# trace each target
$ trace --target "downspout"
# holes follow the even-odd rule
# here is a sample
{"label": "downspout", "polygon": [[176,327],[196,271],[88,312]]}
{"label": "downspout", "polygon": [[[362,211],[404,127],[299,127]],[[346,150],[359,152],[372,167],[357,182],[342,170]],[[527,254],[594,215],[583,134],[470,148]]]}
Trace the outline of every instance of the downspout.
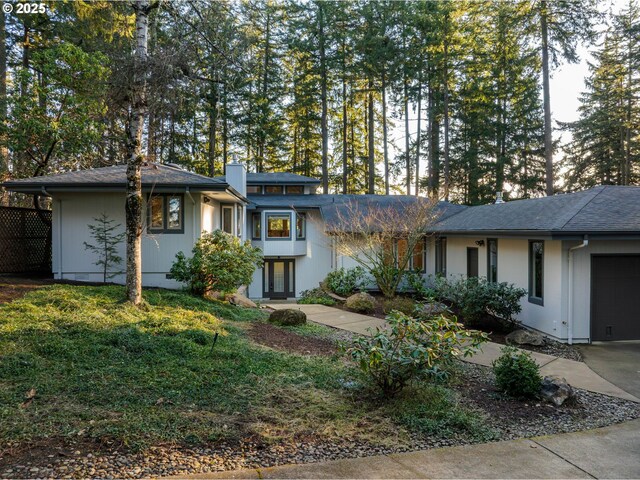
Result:
{"label": "downspout", "polygon": [[191,195],[189,187],[186,187],[186,193],[192,202],[193,206],[192,211],[192,228],[193,244],[195,245],[197,239],[196,236],[196,204],[195,200]]}
{"label": "downspout", "polygon": [[582,244],[569,248],[568,252],[569,272],[568,304],[568,316],[567,320],[568,336],[568,344],[571,345],[573,344],[573,279],[573,255],[574,251],[581,249],[589,245],[588,235],[585,235],[583,239]]}

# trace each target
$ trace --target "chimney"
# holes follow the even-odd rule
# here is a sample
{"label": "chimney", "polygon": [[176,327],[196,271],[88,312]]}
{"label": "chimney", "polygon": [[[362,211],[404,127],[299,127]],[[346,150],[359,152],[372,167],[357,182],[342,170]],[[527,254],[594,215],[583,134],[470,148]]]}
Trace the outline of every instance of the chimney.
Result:
{"label": "chimney", "polygon": [[231,163],[227,164],[226,169],[226,182],[240,194],[246,197],[247,192],[246,183],[246,169],[244,165],[237,160],[237,156],[235,154]]}
{"label": "chimney", "polygon": [[496,197],[495,204],[500,204],[505,203],[502,197],[503,196],[503,192],[501,191],[497,192],[496,193]]}

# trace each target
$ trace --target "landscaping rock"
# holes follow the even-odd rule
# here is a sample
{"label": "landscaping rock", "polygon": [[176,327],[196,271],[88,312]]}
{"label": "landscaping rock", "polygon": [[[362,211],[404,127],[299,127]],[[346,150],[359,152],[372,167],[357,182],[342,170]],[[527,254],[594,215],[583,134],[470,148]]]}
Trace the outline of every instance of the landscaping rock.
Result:
{"label": "landscaping rock", "polygon": [[285,326],[292,326],[305,324],[307,320],[306,314],[300,310],[294,309],[280,309],[272,312],[269,317],[269,322],[274,323]]}
{"label": "landscaping rock", "polygon": [[545,376],[542,382],[540,393],[542,398],[560,407],[566,400],[572,400],[575,396],[573,389],[567,382],[565,379],[557,376]]}
{"label": "landscaping rock", "polygon": [[540,333],[528,330],[521,329],[510,333],[505,337],[506,344],[515,344],[520,345],[525,344],[538,346],[542,346],[544,343],[544,337]]}
{"label": "landscaping rock", "polygon": [[251,300],[244,295],[240,293],[236,293],[228,296],[228,301],[232,304],[243,307],[250,308],[257,308],[257,304]]}
{"label": "landscaping rock", "polygon": [[364,313],[370,313],[374,311],[376,303],[375,298],[369,294],[365,292],[361,292],[350,296],[346,299],[345,306],[349,309],[357,312]]}
{"label": "landscaping rock", "polygon": [[426,318],[437,316],[449,312],[447,305],[439,302],[435,302],[433,303],[429,303],[425,304],[420,308],[419,312],[419,316]]}

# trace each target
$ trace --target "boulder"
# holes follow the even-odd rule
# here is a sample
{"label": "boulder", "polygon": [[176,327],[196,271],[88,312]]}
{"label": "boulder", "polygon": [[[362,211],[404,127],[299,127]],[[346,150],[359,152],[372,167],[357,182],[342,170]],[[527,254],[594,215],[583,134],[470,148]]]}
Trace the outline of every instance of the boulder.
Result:
{"label": "boulder", "polygon": [[557,376],[545,376],[541,384],[540,394],[544,400],[551,402],[557,406],[561,406],[565,401],[574,399],[575,395],[572,388],[565,379]]}
{"label": "boulder", "polygon": [[370,313],[375,310],[376,302],[374,297],[369,294],[365,292],[361,292],[350,296],[346,299],[345,306],[349,309],[357,312],[364,313]]}
{"label": "boulder", "polygon": [[528,330],[520,329],[512,332],[508,334],[505,338],[507,344],[511,344],[521,345],[525,344],[529,345],[540,346],[544,344],[544,337],[540,333]]}
{"label": "boulder", "polygon": [[269,322],[274,323],[285,326],[292,326],[305,324],[307,320],[306,314],[300,310],[294,309],[279,309],[272,312],[269,317]]}
{"label": "boulder", "polygon": [[434,302],[432,303],[428,303],[421,306],[418,312],[419,317],[427,318],[437,316],[449,312],[447,305],[439,302]]}
{"label": "boulder", "polygon": [[249,308],[257,308],[257,304],[248,298],[244,295],[240,293],[236,293],[227,297],[229,303],[239,306]]}

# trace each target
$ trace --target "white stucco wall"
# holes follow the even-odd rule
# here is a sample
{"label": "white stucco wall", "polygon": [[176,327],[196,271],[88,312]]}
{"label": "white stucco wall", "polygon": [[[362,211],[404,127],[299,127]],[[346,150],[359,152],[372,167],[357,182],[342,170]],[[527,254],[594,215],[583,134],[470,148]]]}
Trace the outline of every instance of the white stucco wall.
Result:
{"label": "white stucco wall", "polygon": [[[85,248],[84,242],[93,243],[88,226],[95,223],[94,218],[104,212],[117,223],[122,224],[120,231],[124,231],[125,219],[125,195],[118,193],[88,193],[84,194],[67,194],[55,196],[52,203],[53,215],[53,241],[52,264],[55,278],[98,282],[102,281],[102,275],[98,266],[94,265],[97,257]],[[189,195],[184,195],[184,233],[146,233],[146,214],[143,221],[145,227],[142,239],[142,258],[143,286],[154,286],[168,288],[181,288],[181,284],[166,277],[178,252],[182,251],[189,255],[201,231],[219,227],[219,205],[214,199],[204,205],[200,195],[193,194],[193,203]],[[123,259],[123,263],[118,270],[124,271],[125,247],[124,240],[119,249],[119,254]],[[108,280],[115,283],[125,283],[125,274],[119,274]]]}

